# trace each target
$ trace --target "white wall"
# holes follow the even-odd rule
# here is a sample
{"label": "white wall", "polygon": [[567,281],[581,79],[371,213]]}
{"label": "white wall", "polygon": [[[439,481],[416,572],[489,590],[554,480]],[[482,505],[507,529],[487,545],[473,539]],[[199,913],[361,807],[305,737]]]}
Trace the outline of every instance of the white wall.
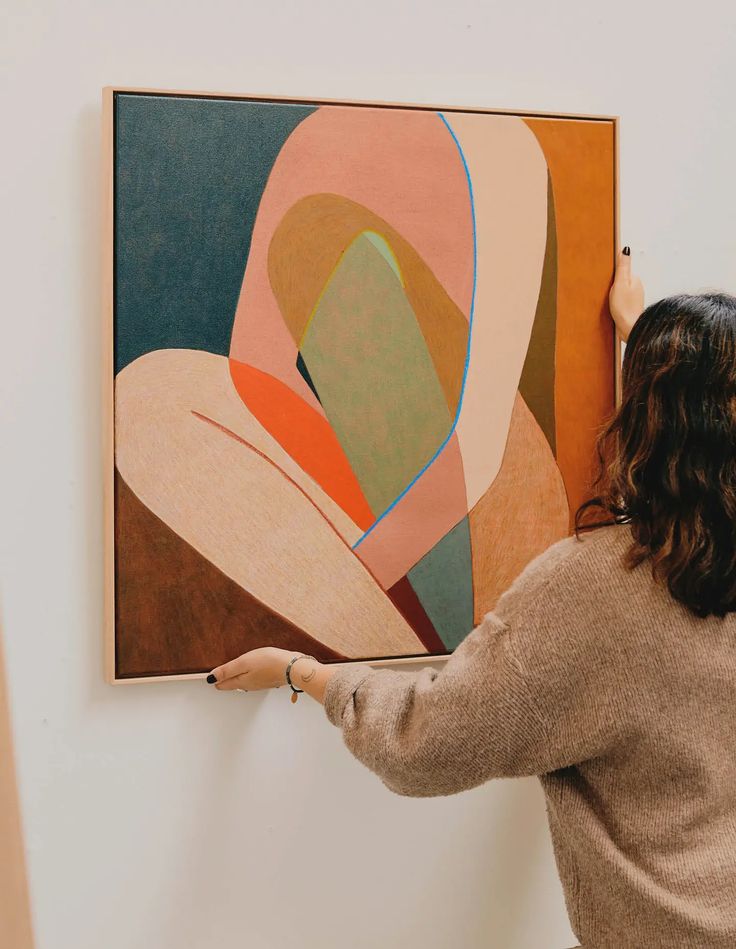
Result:
{"label": "white wall", "polygon": [[608,5],[582,0],[537,3],[270,0],[178,0],[65,0],[3,0],[2,105],[2,340],[0,350],[2,600],[35,918],[40,949],[207,949],[211,947],[421,949],[552,949],[572,944],[545,828],[542,797],[534,782],[498,783],[455,798],[422,801],[394,797],[343,750],[339,733],[307,699],[292,707],[283,691],[262,697],[216,694],[200,683],[111,688],[101,680],[100,308],[99,91],[103,84],[437,102],[622,115],[621,204],[624,242],[630,243],[651,297],[713,285],[736,289],[736,214],[733,51],[736,32],[732,0],[684,6],[640,0]]}

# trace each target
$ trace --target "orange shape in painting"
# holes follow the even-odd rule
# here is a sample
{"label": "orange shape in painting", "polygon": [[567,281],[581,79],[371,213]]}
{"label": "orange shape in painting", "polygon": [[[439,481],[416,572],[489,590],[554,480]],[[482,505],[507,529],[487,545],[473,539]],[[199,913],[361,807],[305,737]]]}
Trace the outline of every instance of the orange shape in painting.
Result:
{"label": "orange shape in painting", "polygon": [[563,480],[545,436],[521,395],[517,392],[502,464],[497,477],[469,514],[471,539],[474,598],[474,621],[479,624],[485,614],[494,608],[498,599],[529,562],[567,534],[569,509]]}
{"label": "orange shape in painting", "polygon": [[301,468],[314,479],[360,528],[366,529],[374,522],[374,516],[336,436],[326,419],[309,406],[285,384],[269,374],[249,365],[230,358],[229,365],[231,378],[239,395],[250,411]]}
{"label": "orange shape in painting", "polygon": [[613,123],[605,121],[526,118],[526,122],[542,146],[550,171],[555,207],[558,251],[555,391],[556,457],[566,485],[572,519],[578,506],[589,496],[594,469],[595,441],[602,422],[614,409],[613,324],[606,302],[614,265],[614,208],[615,156]]}

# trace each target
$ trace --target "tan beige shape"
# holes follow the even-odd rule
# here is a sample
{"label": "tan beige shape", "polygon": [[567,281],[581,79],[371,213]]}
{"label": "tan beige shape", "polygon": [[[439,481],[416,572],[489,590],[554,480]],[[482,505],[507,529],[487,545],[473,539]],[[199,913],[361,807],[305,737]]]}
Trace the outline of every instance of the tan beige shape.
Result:
{"label": "tan beige shape", "polygon": [[416,654],[427,650],[349,547],[360,533],[346,515],[289,457],[246,409],[231,383],[226,357],[192,350],[160,350],[142,356],[119,373],[116,382],[116,464],[125,482],[150,510],[231,579],[313,637],[349,657]]}
{"label": "tan beige shape", "polygon": [[519,381],[531,333],[541,281],[547,230],[547,163],[537,139],[522,119],[512,116],[488,116],[470,113],[448,113],[446,117],[460,144],[472,179],[477,245],[477,280],[468,369],[456,431],[462,456],[468,503],[471,508],[483,495],[499,471]]}

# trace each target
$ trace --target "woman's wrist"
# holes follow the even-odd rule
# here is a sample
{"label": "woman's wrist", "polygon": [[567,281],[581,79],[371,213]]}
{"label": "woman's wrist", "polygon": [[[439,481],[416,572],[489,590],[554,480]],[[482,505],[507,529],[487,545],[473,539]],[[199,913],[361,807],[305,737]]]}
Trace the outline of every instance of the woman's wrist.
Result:
{"label": "woman's wrist", "polygon": [[627,342],[631,331],[642,311],[637,309],[618,314],[614,320],[619,336],[624,343]]}
{"label": "woman's wrist", "polygon": [[335,670],[330,667],[324,665],[312,657],[306,656],[301,656],[292,663],[289,672],[291,682],[294,688],[302,690],[318,701],[322,703],[327,683]]}

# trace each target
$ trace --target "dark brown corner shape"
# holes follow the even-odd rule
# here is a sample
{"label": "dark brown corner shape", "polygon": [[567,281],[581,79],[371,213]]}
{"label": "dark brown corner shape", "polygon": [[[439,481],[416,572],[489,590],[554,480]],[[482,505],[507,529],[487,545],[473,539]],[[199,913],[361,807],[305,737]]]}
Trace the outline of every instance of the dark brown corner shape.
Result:
{"label": "dark brown corner shape", "polygon": [[336,661],[345,657],[315,640],[292,623],[274,612],[235,583],[154,515],[135,495],[116,471],[115,480],[115,532],[116,550],[115,589],[116,625],[115,642],[117,678],[172,675],[204,672],[253,648],[270,645],[311,654],[320,659]]}

